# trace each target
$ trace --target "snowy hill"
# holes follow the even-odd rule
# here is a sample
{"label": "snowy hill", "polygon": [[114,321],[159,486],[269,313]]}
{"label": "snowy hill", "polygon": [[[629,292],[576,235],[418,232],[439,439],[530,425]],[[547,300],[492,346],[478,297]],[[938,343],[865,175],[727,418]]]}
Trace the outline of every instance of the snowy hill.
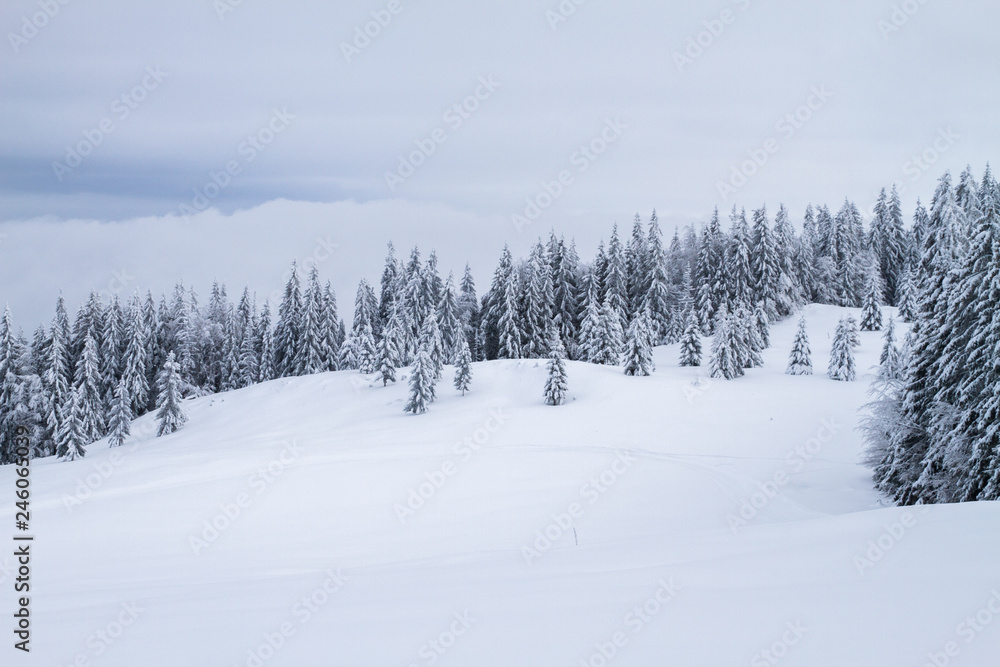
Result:
{"label": "snowy hill", "polygon": [[[464,398],[451,388],[449,367],[428,414],[404,415],[405,381],[383,389],[356,373],[342,372],[275,381],[186,403],[189,423],[177,434],[155,439],[151,414],[133,424],[134,436],[119,450],[97,441],[80,462],[34,461],[33,651],[18,664],[120,666],[397,666],[806,665],[814,666],[997,665],[1000,643],[1000,503],[974,503],[916,508],[883,507],[860,460],[862,445],[855,428],[881,344],[881,333],[862,333],[857,383],[833,382],[824,373],[836,322],[846,309],[813,305],[806,309],[816,375],[795,378],[783,374],[797,318],[775,325],[764,366],[733,382],[707,380],[707,369],[677,367],[677,346],[656,349],[657,373],[647,378],[626,377],[620,369],[568,362],[571,401],[558,408],[543,405],[544,361],[497,361],[474,364],[472,390]],[[9,600],[14,559],[7,555],[1,575]],[[14,469],[0,468],[0,488],[13,489]],[[9,493],[0,520],[13,524],[13,501]]]}

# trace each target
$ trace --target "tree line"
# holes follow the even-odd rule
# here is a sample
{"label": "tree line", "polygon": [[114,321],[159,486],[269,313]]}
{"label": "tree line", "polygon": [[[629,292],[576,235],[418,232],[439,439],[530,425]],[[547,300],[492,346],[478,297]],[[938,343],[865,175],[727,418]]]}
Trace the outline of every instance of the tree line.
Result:
{"label": "tree line", "polygon": [[[313,266],[305,276],[294,263],[276,313],[245,289],[234,304],[223,284],[215,283],[204,305],[194,290],[179,284],[156,301],[151,293],[103,303],[95,291],[71,320],[60,295],[50,327],[39,327],[30,339],[15,329],[8,309],[0,322],[0,461],[10,462],[14,430],[22,424],[32,429],[35,456],[81,457],[87,444],[108,435],[119,444],[126,420],[163,407],[165,391],[179,399],[234,389],[277,378],[348,369],[378,375],[384,384],[396,381],[396,369],[411,366],[409,411],[425,411],[444,364],[457,364],[456,388],[464,392],[472,379],[468,363],[493,359],[550,358],[550,375],[545,402],[561,404],[566,391],[564,359],[623,366],[627,374],[648,374],[652,367],[652,346],[680,342],[683,365],[701,365],[701,337],[713,336],[712,373],[729,379],[758,364],[759,350],[767,346],[767,324],[790,315],[807,302],[878,310],[882,304],[898,306],[901,318],[915,322],[910,342],[899,352],[907,379],[884,392],[901,402],[900,417],[911,420],[889,463],[881,462],[876,481],[902,503],[912,498],[897,491],[904,459],[911,462],[944,432],[938,418],[931,429],[929,414],[948,413],[948,423],[966,425],[975,419],[937,408],[942,383],[959,383],[955,365],[942,369],[934,354],[959,356],[959,341],[981,341],[973,326],[992,309],[957,308],[952,300],[969,307],[973,298],[969,280],[984,284],[980,269],[964,266],[975,251],[983,255],[983,215],[995,205],[995,183],[988,170],[979,185],[968,168],[954,187],[946,173],[928,210],[918,201],[909,226],[905,224],[897,188],[881,191],[868,226],[854,203],[846,199],[835,214],[826,205],[806,207],[798,234],[782,204],[771,219],[765,206],[748,213],[733,206],[725,231],[717,209],[707,223],[678,229],[666,243],[655,212],[644,222],[637,213],[627,239],[615,227],[590,261],[581,261],[574,241],[551,234],[518,260],[505,246],[488,289],[479,296],[468,264],[460,280],[441,276],[435,252],[424,259],[417,247],[401,260],[390,242],[377,292],[365,279],[358,284],[350,328],[339,315],[336,294]],[[837,379],[854,379],[846,351],[841,348]],[[954,470],[938,452],[933,469]],[[955,405],[967,399],[967,390],[946,397]],[[997,387],[979,373],[974,387]],[[971,456],[990,443],[974,445],[963,436]],[[183,414],[172,406],[174,428],[183,423]],[[932,329],[944,342],[925,342]],[[962,372],[973,371],[967,359],[960,360]]]}

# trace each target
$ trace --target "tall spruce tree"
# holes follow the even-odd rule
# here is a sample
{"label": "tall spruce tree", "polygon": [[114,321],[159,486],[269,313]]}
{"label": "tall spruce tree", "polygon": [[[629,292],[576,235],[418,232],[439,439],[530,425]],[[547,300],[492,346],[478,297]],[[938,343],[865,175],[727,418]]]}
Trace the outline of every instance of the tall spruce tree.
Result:
{"label": "tall spruce tree", "polygon": [[733,321],[724,304],[717,315],[717,319],[714,328],[715,332],[712,343],[709,365],[711,377],[731,380],[744,375],[744,367],[739,349],[743,344],[738,331],[734,330]]}
{"label": "tall spruce tree", "polygon": [[459,308],[453,285],[453,277],[450,272],[443,286],[440,301],[437,305],[436,315],[442,341],[443,353],[445,363],[451,363],[455,360],[460,349],[460,339],[465,339],[465,332],[460,317]]}
{"label": "tall spruce tree", "polygon": [[276,377],[286,377],[294,375],[297,370],[296,365],[300,355],[300,346],[302,331],[303,306],[300,281],[298,275],[297,263],[293,261],[290,275],[286,284],[283,297],[279,308],[277,321],[274,336],[274,368]]}
{"label": "tall spruce tree", "polygon": [[112,403],[109,422],[109,446],[114,447],[121,446],[130,434],[130,425],[133,418],[131,407],[131,398],[128,393],[128,386],[123,378],[116,388],[114,399]]}
{"label": "tall spruce tree", "polygon": [[517,278],[516,274],[512,272],[508,279],[503,295],[503,306],[500,310],[500,316],[498,320],[499,340],[499,358],[506,359],[522,359],[522,333],[518,313],[518,299]]}
{"label": "tall spruce tree", "polygon": [[106,421],[107,407],[101,389],[103,382],[100,373],[97,343],[89,331],[85,337],[83,352],[78,361],[75,374],[75,381],[78,392],[80,416],[81,420],[81,433],[85,443],[88,444],[104,436],[106,432]]}
{"label": "tall spruce tree", "polygon": [[60,429],[56,437],[57,447],[57,456],[63,460],[72,461],[85,456],[86,452],[84,448],[87,443],[83,431],[82,420],[83,422],[81,392],[73,387],[70,391],[70,399],[66,409],[67,415],[60,425]]}
{"label": "tall spruce tree", "polygon": [[179,365],[176,361],[174,353],[170,351],[158,377],[157,388],[157,405],[158,411],[156,416],[158,422],[157,437],[174,433],[186,423],[187,419],[181,405],[181,393],[179,369]]}
{"label": "tall spruce tree", "polygon": [[744,304],[750,303],[753,292],[754,278],[751,271],[751,239],[744,211],[737,214],[735,205],[731,214],[731,228],[730,239],[727,250],[725,265],[729,310],[733,311]]}
{"label": "tall spruce tree", "polygon": [[753,302],[762,305],[769,319],[776,319],[778,315],[777,304],[778,299],[779,267],[774,242],[769,225],[765,208],[761,207],[753,212],[752,245],[750,256],[751,293]]}

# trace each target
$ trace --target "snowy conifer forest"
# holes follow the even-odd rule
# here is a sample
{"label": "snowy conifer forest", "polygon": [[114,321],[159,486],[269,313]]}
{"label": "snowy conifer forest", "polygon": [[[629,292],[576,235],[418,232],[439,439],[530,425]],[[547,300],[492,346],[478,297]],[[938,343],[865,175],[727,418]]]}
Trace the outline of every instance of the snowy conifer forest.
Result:
{"label": "snowy conifer forest", "polygon": [[322,2],[318,0],[3,0],[0,20],[0,438],[0,667],[998,667],[1000,655],[1000,192],[998,3],[858,0],[832,2],[504,0]]}
{"label": "snowy conifer forest", "polygon": [[[761,365],[771,324],[794,315],[809,302],[861,309],[860,324],[848,315],[837,325],[827,373],[832,380],[857,381],[858,330],[879,331],[885,327],[884,307],[894,307],[910,330],[898,340],[890,323],[863,429],[876,485],[893,503],[908,504],[1000,499],[1000,332],[994,318],[1000,295],[1000,191],[988,166],[979,180],[969,168],[955,180],[945,172],[929,203],[905,217],[895,187],[881,192],[867,226],[854,202],[846,200],[834,214],[827,205],[807,206],[797,234],[783,205],[770,217],[764,205],[748,214],[734,206],[724,227],[717,209],[706,224],[676,230],[667,242],[654,211],[646,221],[637,213],[630,230],[613,229],[589,261],[580,258],[573,240],[552,233],[522,259],[503,248],[489,288],[480,296],[468,264],[457,280],[453,271],[443,272],[432,249],[424,259],[418,247],[398,258],[390,241],[378,291],[364,279],[358,284],[350,328],[338,314],[337,296],[315,267],[303,276],[295,264],[275,312],[244,288],[234,303],[224,283],[214,283],[203,303],[195,288],[177,284],[170,295],[141,294],[104,304],[95,291],[71,319],[61,295],[56,298],[52,322],[29,335],[17,328],[8,308],[0,325],[0,450],[4,464],[15,461],[14,439],[19,426],[31,429],[34,457],[80,458],[96,440],[119,446],[127,442],[131,419],[156,410],[160,436],[183,426],[183,399],[238,389],[280,378],[351,369],[385,386],[409,367],[409,412],[420,414],[430,409],[445,366],[461,367],[455,386],[464,391],[472,384],[471,362],[499,359],[554,359],[557,379],[545,386],[545,401],[561,405],[567,384],[562,358],[623,368],[625,375],[651,375],[653,347],[681,343],[680,365],[699,366],[705,338],[711,377],[732,380]],[[804,319],[789,359],[789,374],[810,373],[812,368]]]}

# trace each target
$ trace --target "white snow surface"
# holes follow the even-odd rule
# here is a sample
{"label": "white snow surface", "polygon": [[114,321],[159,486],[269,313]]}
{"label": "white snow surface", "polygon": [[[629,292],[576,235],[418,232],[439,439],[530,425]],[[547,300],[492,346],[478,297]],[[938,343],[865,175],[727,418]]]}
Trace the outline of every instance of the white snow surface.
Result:
{"label": "white snow surface", "polygon": [[[184,403],[190,422],[176,434],[156,439],[153,414],[136,420],[133,437],[115,451],[100,440],[76,463],[39,460],[32,463],[32,651],[22,656],[8,632],[2,665],[157,666],[647,666],[788,665],[874,667],[941,665],[1000,666],[1000,503],[895,508],[880,500],[861,461],[863,443],[856,427],[881,346],[881,332],[861,333],[858,382],[835,382],[825,376],[833,329],[847,309],[816,305],[805,308],[816,374],[800,378],[784,375],[798,316],[774,325],[764,367],[732,382],[707,379],[708,340],[703,368],[678,368],[678,346],[656,348],[656,373],[646,378],[625,377],[621,369],[568,362],[570,401],[561,407],[543,405],[544,360],[474,363],[472,389],[464,398],[452,388],[449,366],[427,415],[405,415],[406,381],[385,388],[359,373],[343,372],[280,380]],[[14,526],[14,468],[0,468],[0,524]],[[5,618],[14,611],[12,548],[0,558]],[[427,495],[422,506],[400,518],[411,492]]]}

